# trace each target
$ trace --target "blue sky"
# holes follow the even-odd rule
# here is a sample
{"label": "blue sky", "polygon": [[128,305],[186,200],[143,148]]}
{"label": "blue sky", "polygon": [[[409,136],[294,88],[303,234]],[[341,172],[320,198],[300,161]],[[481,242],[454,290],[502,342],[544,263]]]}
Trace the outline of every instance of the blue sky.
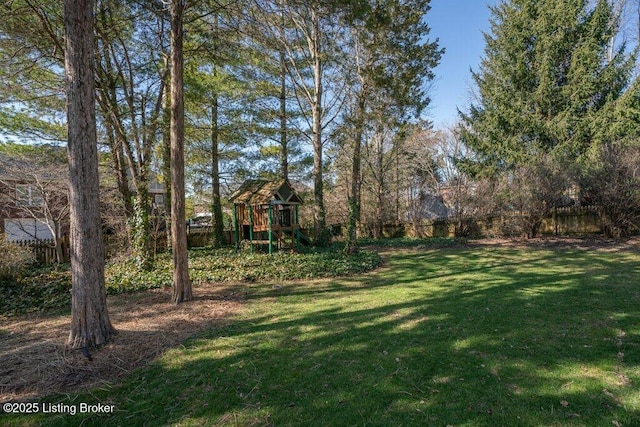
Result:
{"label": "blue sky", "polygon": [[431,10],[427,13],[426,18],[431,30],[430,39],[439,38],[439,45],[447,49],[435,71],[436,77],[431,93],[431,105],[428,113],[436,128],[442,128],[455,123],[457,116],[456,107],[460,107],[463,111],[468,103],[470,90],[472,86],[470,68],[477,70],[480,60],[483,55],[484,43],[482,32],[489,30],[489,20],[490,12],[487,6],[496,4],[498,0],[431,0]]}

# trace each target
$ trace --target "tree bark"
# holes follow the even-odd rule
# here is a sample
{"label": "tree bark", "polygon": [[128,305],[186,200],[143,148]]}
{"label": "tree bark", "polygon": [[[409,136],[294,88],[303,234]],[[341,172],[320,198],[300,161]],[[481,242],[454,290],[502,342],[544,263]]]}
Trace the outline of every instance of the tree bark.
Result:
{"label": "tree bark", "polygon": [[100,211],[96,124],[95,113],[93,18],[93,0],[64,0],[65,37],[66,41],[65,60],[68,128],[68,159],[70,179],[70,229],[72,288],[72,320],[68,343],[73,349],[101,345],[107,342],[115,331],[110,322],[106,303]]}
{"label": "tree bark", "polygon": [[212,97],[211,114],[211,163],[212,199],[211,211],[212,215],[212,226],[214,246],[219,247],[224,246],[225,242],[224,237],[224,230],[223,215],[220,188],[220,179],[219,164],[220,160],[219,147],[219,127],[218,122],[219,118],[218,107],[218,96],[215,92]]}
{"label": "tree bark", "polygon": [[280,64],[281,68],[280,83],[280,142],[281,151],[280,153],[281,171],[282,179],[288,179],[289,172],[288,157],[287,123],[286,88],[286,62],[284,50],[280,49]]}
{"label": "tree bark", "polygon": [[357,251],[357,225],[360,215],[360,200],[359,196],[360,192],[361,170],[361,150],[364,126],[364,118],[366,103],[366,88],[363,87],[358,100],[355,125],[354,130],[354,143],[352,164],[351,177],[351,185],[350,194],[348,200],[348,206],[349,210],[348,215],[347,232],[345,248],[345,253],[353,253]]}
{"label": "tree bark", "polygon": [[322,245],[326,243],[326,215],[324,203],[323,178],[323,151],[322,128],[322,101],[323,93],[322,70],[320,31],[320,25],[318,11],[313,7],[311,8],[312,18],[312,31],[310,43],[314,65],[314,98],[312,104],[312,122],[314,165],[313,169],[314,183],[314,227],[316,244]]}
{"label": "tree bark", "polygon": [[183,58],[183,15],[185,7],[185,0],[171,0],[171,61],[172,65],[171,88],[171,124],[170,128],[171,146],[171,181],[172,211],[171,221],[173,264],[173,292],[172,301],[176,304],[193,299],[188,267],[185,204],[184,140]]}

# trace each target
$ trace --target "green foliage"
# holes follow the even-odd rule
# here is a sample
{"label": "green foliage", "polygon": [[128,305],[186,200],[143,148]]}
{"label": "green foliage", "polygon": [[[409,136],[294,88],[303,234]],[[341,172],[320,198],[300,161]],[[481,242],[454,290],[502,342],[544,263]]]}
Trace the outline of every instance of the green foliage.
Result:
{"label": "green foliage", "polygon": [[[4,83],[0,87],[0,97],[3,101],[0,111],[0,129],[5,133],[32,141],[39,138],[50,140],[66,141],[66,127],[61,119],[65,110],[64,93],[61,89],[64,85],[64,63],[62,10],[59,3],[48,1],[39,2],[36,7],[28,1],[20,0],[9,2],[3,2],[0,7],[3,18],[0,41],[0,77]],[[39,27],[44,31],[33,31]]]}
{"label": "green foliage", "polygon": [[493,178],[500,182],[499,191],[491,196],[504,208],[525,212],[522,233],[535,237],[543,217],[566,201],[562,196],[580,181],[588,163],[606,142],[637,135],[637,82],[630,85],[635,57],[626,54],[624,44],[612,48],[618,23],[610,2],[581,0],[562,2],[551,0],[507,0],[492,7],[491,32],[486,35],[485,56],[478,71],[473,76],[477,89],[477,99],[461,117],[461,138],[471,150],[467,158],[458,162],[458,167],[471,176]]}
{"label": "green foliage", "polygon": [[0,236],[0,279],[4,278],[9,279],[20,276],[29,265],[35,263],[35,257],[31,248],[26,246],[21,246],[8,241]]}
{"label": "green foliage", "polygon": [[[378,266],[381,260],[378,254],[370,251],[361,251],[351,256],[344,256],[338,246],[306,253],[290,253],[278,252],[271,256],[263,253],[236,252],[228,249],[203,248],[189,251],[190,278],[195,285],[209,282],[252,282],[277,281],[331,277],[356,274],[371,270]],[[7,316],[70,307],[71,276],[67,265],[59,268],[34,268],[27,270],[22,277],[0,279],[0,313]],[[157,259],[152,270],[141,269],[137,260],[131,259],[109,262],[105,268],[105,285],[108,294],[112,295],[168,287],[172,285],[172,261],[169,254],[164,254]]]}
{"label": "green foliage", "polygon": [[[191,250],[189,262],[191,280],[194,284],[209,282],[275,281],[305,279],[355,274],[370,270],[379,265],[381,259],[374,252],[362,251],[353,256],[346,257],[336,247],[307,253],[292,253],[278,252],[270,256],[262,253],[237,252],[227,249],[215,249],[207,248]],[[169,256],[158,257],[154,270],[148,271],[140,270],[135,262],[130,260],[108,264],[105,271],[107,292],[111,294],[171,286],[172,280],[171,260]]]}
{"label": "green foliage", "polygon": [[594,7],[586,0],[568,2],[519,0],[509,0],[492,7],[491,32],[486,35],[485,56],[478,71],[473,74],[477,89],[478,101],[470,106],[468,113],[460,115],[463,122],[462,137],[477,155],[475,173],[485,169],[503,169],[526,164],[541,155],[550,154],[557,158],[574,160],[585,153],[594,139],[595,130],[592,125],[624,92],[630,79],[634,59],[625,55],[623,45],[608,58],[608,49],[613,36],[614,19],[610,4],[602,0]]}
{"label": "green foliage", "polygon": [[[430,30],[425,16],[430,8],[430,0],[391,0],[380,4],[372,2],[368,11],[360,5],[360,13],[353,16],[356,23],[362,19],[361,25],[352,24],[357,28],[359,42],[365,51],[366,59],[353,58],[357,61],[363,61],[358,72],[360,77],[371,93],[367,103],[375,103],[382,97],[384,103],[391,103],[394,107],[384,113],[398,114],[400,121],[408,116],[419,117],[422,111],[430,102],[425,81],[432,81],[435,76],[433,70],[437,66],[445,50],[439,46],[439,41],[428,38]],[[384,108],[379,105],[375,109]]]}
{"label": "green foliage", "polygon": [[144,207],[138,198],[133,200],[133,207],[134,211],[130,223],[132,238],[133,259],[138,267],[146,271],[152,270],[153,262],[150,250],[149,235],[150,237],[150,222],[148,210]]}
{"label": "green foliage", "polygon": [[145,270],[140,268],[139,262],[135,259],[128,259],[115,262],[109,262],[105,267],[105,286],[108,294],[116,294],[168,287],[172,286],[172,279],[171,260],[165,256],[156,260],[152,269]]}
{"label": "green foliage", "polygon": [[21,276],[12,278],[0,278],[0,312],[0,316],[10,316],[70,307],[71,293],[71,276],[68,266],[44,267],[32,267]]}

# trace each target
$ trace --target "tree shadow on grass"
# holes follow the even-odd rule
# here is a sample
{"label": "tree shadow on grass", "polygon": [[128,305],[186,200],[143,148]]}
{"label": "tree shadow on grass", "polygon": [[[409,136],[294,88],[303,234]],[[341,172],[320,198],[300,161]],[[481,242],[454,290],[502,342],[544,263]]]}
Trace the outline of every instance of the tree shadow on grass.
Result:
{"label": "tree shadow on grass", "polygon": [[4,333],[0,342],[0,402],[32,399],[53,393],[63,393],[116,382],[136,368],[147,364],[169,349],[181,344],[187,338],[196,333],[222,326],[228,322],[228,318],[239,311],[241,303],[237,286],[201,286],[194,301],[177,306],[171,303],[169,290],[156,290],[127,295],[109,297],[110,317],[117,333],[106,346],[90,350],[92,355],[90,360],[79,351],[69,349],[65,344],[69,331],[70,316],[27,316],[17,319],[4,319],[0,324]]}
{"label": "tree shadow on grass", "polygon": [[[602,425],[639,425],[640,415],[634,382],[639,380],[640,342],[637,332],[640,292],[634,282],[636,277],[623,271],[638,271],[640,258],[586,253],[506,250],[486,251],[450,249],[390,254],[386,270],[354,278],[304,283],[255,285],[249,292],[250,305],[247,313],[223,331],[203,336],[170,353],[149,368],[137,372],[122,385],[93,396],[116,403],[117,413],[99,418],[101,425],[141,424],[230,425]],[[46,423],[82,424],[84,417],[39,419]]]}

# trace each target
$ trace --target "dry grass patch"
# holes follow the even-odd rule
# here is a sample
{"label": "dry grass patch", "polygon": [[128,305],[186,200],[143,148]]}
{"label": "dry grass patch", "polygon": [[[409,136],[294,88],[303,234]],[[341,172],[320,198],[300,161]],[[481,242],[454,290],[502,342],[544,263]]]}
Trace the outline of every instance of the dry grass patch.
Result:
{"label": "dry grass patch", "polygon": [[170,289],[155,290],[107,298],[112,323],[118,332],[112,341],[99,349],[93,349],[91,360],[83,356],[80,351],[70,350],[65,344],[70,328],[70,314],[47,316],[25,316],[17,318],[0,319],[0,402],[33,399],[55,393],[65,393],[113,383],[134,369],[147,364],[169,349],[177,346],[186,339],[203,331],[223,325],[227,319],[239,311],[243,299],[240,285],[224,285],[206,284],[195,288],[195,300],[177,306],[170,303]]}

